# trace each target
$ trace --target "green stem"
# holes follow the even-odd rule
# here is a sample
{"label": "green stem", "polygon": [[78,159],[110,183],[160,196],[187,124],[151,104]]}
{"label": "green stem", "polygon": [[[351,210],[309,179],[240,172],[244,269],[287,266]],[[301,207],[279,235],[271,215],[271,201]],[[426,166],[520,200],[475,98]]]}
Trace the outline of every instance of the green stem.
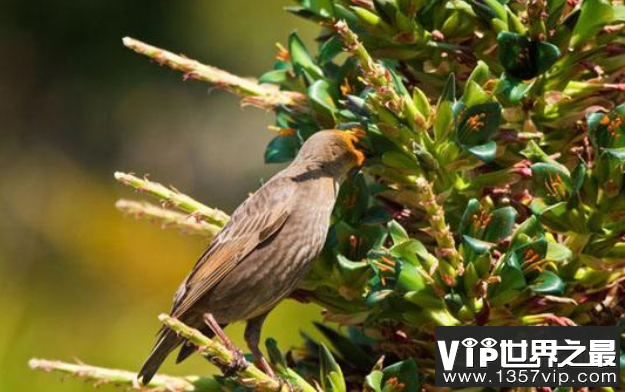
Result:
{"label": "green stem", "polygon": [[196,376],[178,377],[163,375],[157,375],[152,379],[148,385],[144,386],[137,381],[137,374],[133,372],[123,370],[111,369],[80,364],[66,363],[67,362],[40,359],[30,359],[29,364],[31,369],[41,370],[45,372],[54,372],[71,375],[71,376],[93,382],[95,386],[106,384],[112,385],[138,391],[163,392],[207,392],[216,390],[217,381]]}
{"label": "green stem", "polygon": [[256,106],[268,109],[272,109],[282,105],[292,107],[306,112],[306,100],[303,95],[295,92],[282,91],[271,85],[262,85],[253,80],[234,75],[215,67],[209,66],[183,56],[178,55],[129,37],[123,38],[123,44],[137,53],[148,57],[160,64],[184,73],[185,79],[192,79],[207,82],[245,98],[243,102]]}
{"label": "green stem", "polygon": [[444,282],[449,285],[455,285],[455,275],[462,275],[463,271],[463,267],[461,258],[455,246],[455,242],[452,234],[446,223],[443,209],[436,200],[433,190],[432,184],[428,182],[425,178],[420,177],[415,180],[417,198],[417,202],[424,211],[431,227],[431,233],[438,245],[442,258],[450,264],[441,262],[438,268],[441,273]]}
{"label": "green stem", "polygon": [[116,202],[116,208],[126,214],[138,219],[146,220],[160,225],[163,229],[176,229],[181,231],[186,234],[199,235],[206,238],[211,239],[221,230],[221,226],[214,225],[200,219],[196,216],[182,213],[168,209],[146,202],[140,202],[122,199]]}
{"label": "green stem", "polygon": [[[213,363],[221,367],[225,365],[233,363],[235,359],[235,354],[223,345],[207,337],[197,330],[187,326],[178,320],[165,314],[161,314],[158,319],[169,328],[176,332],[198,348],[199,352]],[[234,377],[237,382],[244,386],[250,387],[262,391],[278,391],[285,392],[289,390],[288,386],[278,380],[271,377],[257,368],[253,363],[246,363],[243,369],[237,369]],[[295,379],[296,383],[293,387],[303,390],[310,390],[312,387],[302,379]],[[300,383],[305,384],[300,387]]]}
{"label": "green stem", "polygon": [[120,172],[116,172],[114,175],[116,179],[126,185],[133,187],[138,191],[147,193],[183,211],[191,214],[195,214],[207,222],[221,227],[229,221],[229,216],[223,212],[217,209],[210,208],[188,196],[181,193],[176,190],[168,188],[158,183],[150,181],[147,178],[141,179],[131,174]]}

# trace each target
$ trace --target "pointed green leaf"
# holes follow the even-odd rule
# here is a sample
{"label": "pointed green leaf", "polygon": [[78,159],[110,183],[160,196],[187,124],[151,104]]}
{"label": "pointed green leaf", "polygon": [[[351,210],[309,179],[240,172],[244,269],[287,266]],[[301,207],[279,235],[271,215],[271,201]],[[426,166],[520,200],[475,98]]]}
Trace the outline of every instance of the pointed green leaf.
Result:
{"label": "pointed green leaf", "polygon": [[316,80],[308,89],[308,95],[315,111],[321,115],[324,122],[331,122],[335,115],[337,109],[330,91],[331,89],[330,85],[324,80]]}
{"label": "pointed green leaf", "polygon": [[491,102],[470,107],[467,109],[461,109],[458,115],[459,119],[456,124],[456,132],[455,136],[456,140],[460,145],[470,147],[485,144],[497,131],[500,125],[502,116],[501,111],[502,109],[500,103]]}
{"label": "pointed green leaf", "polygon": [[393,220],[388,223],[388,229],[392,239],[395,245],[400,244],[408,240],[409,237],[406,231],[399,223]]}
{"label": "pointed green leaf", "polygon": [[374,370],[374,371],[367,375],[365,379],[365,386],[369,388],[374,392],[382,392],[381,386],[384,375],[383,371],[378,370]]}
{"label": "pointed green leaf", "polygon": [[572,190],[572,182],[569,171],[564,166],[553,163],[544,163],[541,162],[531,165],[532,174],[532,178],[535,186],[534,191],[536,196],[543,199],[547,205],[564,200],[568,200]]}
{"label": "pointed green leaf", "polygon": [[334,16],[334,4],[332,0],[302,0],[301,3],[303,7],[317,15],[326,18],[330,18]]}
{"label": "pointed green leaf", "polygon": [[265,151],[265,163],[282,163],[289,162],[294,159],[299,148],[299,141],[295,135],[287,135],[283,136],[278,136],[271,140]]}
{"label": "pointed green leaf", "polygon": [[264,73],[259,79],[259,83],[278,84],[278,85],[284,82],[288,79],[288,71],[281,69],[279,70],[274,70]]}
{"label": "pointed green leaf", "polygon": [[584,0],[581,4],[581,12],[578,19],[572,34],[571,41],[571,46],[576,47],[580,46],[588,39],[596,35],[602,27],[610,23],[614,18],[614,9],[608,0]]}
{"label": "pointed green leaf", "polygon": [[320,344],[319,347],[320,369],[320,378],[323,391],[334,392],[346,392],[346,386],[341,369],[328,348],[324,344]]}
{"label": "pointed green leaf", "polygon": [[[413,359],[410,359],[395,363],[383,369],[385,382],[394,377],[398,383],[403,385],[402,391],[407,392],[416,392],[421,390],[420,380],[419,380],[417,364]],[[384,390],[392,391],[397,390],[395,386],[398,384],[394,384],[388,389],[384,388]]]}
{"label": "pointed green leaf", "polygon": [[341,334],[335,330],[326,326],[326,325],[316,322],[315,325],[331,344],[335,348],[336,352],[343,360],[360,368],[370,368],[375,362],[373,358],[361,347],[355,343],[348,337]]}
{"label": "pointed green leaf", "polygon": [[498,96],[503,95],[507,101],[514,104],[520,102],[531,88],[535,82],[527,82],[521,79],[505,74],[502,77],[497,87],[497,92]]}
{"label": "pointed green leaf", "polygon": [[513,77],[525,80],[533,78],[549,69],[557,60],[561,54],[559,50],[556,46],[546,42],[532,40],[525,36],[503,30],[497,37],[498,45],[498,57],[499,61],[509,75]]}
{"label": "pointed green leaf", "polygon": [[482,239],[486,241],[496,243],[508,237],[512,232],[516,218],[517,212],[513,207],[505,207],[492,211],[490,219]]}
{"label": "pointed green leaf", "polygon": [[306,75],[314,80],[323,78],[323,73],[319,67],[315,64],[313,59],[298,35],[294,32],[289,37],[289,51],[295,72],[300,75]]}
{"label": "pointed green leaf", "polygon": [[400,261],[396,263],[396,287],[399,291],[404,292],[415,291],[419,291],[424,289],[426,285],[425,280],[423,276],[420,271],[416,268],[410,263]]}
{"label": "pointed green leaf", "polygon": [[319,65],[323,66],[329,63],[339,54],[343,52],[343,45],[340,36],[336,35],[333,35],[321,45],[319,49],[318,60]]}
{"label": "pointed green leaf", "polygon": [[490,141],[484,144],[476,146],[468,147],[467,150],[468,152],[476,157],[481,160],[488,163],[494,160],[496,156],[497,146],[494,141]]}
{"label": "pointed green leaf", "polygon": [[565,284],[559,276],[554,273],[550,271],[543,271],[534,281],[530,287],[533,292],[543,294],[547,294],[560,295],[564,292]]}

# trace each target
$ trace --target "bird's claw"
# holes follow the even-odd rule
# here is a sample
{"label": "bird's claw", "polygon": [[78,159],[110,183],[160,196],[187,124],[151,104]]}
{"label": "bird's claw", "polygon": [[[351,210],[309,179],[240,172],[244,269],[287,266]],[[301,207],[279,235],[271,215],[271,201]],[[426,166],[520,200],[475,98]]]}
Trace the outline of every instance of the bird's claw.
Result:
{"label": "bird's claw", "polygon": [[230,351],[233,353],[234,358],[230,363],[223,366],[222,372],[225,377],[230,377],[241,371],[246,369],[249,365],[249,364],[241,350],[235,348]]}
{"label": "bird's claw", "polygon": [[289,391],[290,392],[295,392],[295,389],[291,382],[286,378],[278,376],[274,376],[274,377],[279,383],[279,390],[282,390],[282,387],[286,385]]}

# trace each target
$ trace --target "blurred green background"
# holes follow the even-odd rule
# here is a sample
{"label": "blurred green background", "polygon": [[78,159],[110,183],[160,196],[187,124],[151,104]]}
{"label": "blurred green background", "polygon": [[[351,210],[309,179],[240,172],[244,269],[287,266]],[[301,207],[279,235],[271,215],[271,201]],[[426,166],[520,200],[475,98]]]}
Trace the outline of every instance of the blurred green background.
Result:
{"label": "blurred green background", "polygon": [[[117,198],[140,198],[111,177],[115,170],[149,173],[153,180],[172,185],[209,205],[231,211],[264,179],[280,168],[263,164],[263,148],[273,135],[266,127],[274,117],[255,108],[241,109],[236,98],[219,91],[209,95],[209,86],[196,82],[182,83],[180,74],[158,66],[122,47],[121,38],[128,35],[243,75],[259,75],[270,68],[276,53],[275,42],[283,42],[294,28],[310,42],[316,29],[281,10],[287,0],[173,1],[37,1],[3,0],[0,4],[0,334],[0,391],[91,391],[92,387],[74,379],[60,382],[59,377],[30,371],[26,365],[30,357],[56,358],[68,361],[78,359],[90,364],[137,370],[151,349],[159,325],[156,316],[169,308],[173,293],[205,246],[205,241],[122,216],[113,206]],[[317,308],[286,300],[269,318],[263,335],[277,337],[283,349],[299,344],[299,330],[311,331],[310,321],[320,316]],[[177,367],[169,360],[161,370],[175,374],[207,373],[211,365],[196,357]],[[241,345],[242,325],[235,325],[227,330]]]}

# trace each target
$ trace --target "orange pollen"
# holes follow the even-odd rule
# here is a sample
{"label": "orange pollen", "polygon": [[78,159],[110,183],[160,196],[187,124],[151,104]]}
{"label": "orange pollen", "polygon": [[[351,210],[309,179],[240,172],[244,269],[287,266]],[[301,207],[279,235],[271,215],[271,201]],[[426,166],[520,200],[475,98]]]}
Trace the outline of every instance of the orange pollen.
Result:
{"label": "orange pollen", "polygon": [[292,128],[283,128],[279,130],[278,133],[281,136],[291,136],[295,134],[296,132],[296,130]]}
{"label": "orange pollen", "polygon": [[286,48],[281,44],[280,43],[276,43],[276,47],[278,48],[278,52],[276,56],[276,60],[283,61],[287,62],[290,61],[290,54]]}
{"label": "orange pollen", "polygon": [[383,272],[393,271],[393,268],[385,264],[384,264],[377,260],[374,260],[373,263],[375,265]]}
{"label": "orange pollen", "polygon": [[393,267],[395,266],[395,261],[385,256],[382,256],[381,259],[381,261],[385,263],[385,264],[390,266]]}
{"label": "orange pollen", "polygon": [[559,174],[555,174],[555,176],[551,173],[549,173],[549,180],[545,182],[545,186],[547,190],[548,195],[557,198],[564,198],[566,195],[566,191],[562,179]]}
{"label": "orange pollen", "polygon": [[619,136],[617,132],[617,130],[621,127],[622,123],[622,119],[618,116],[617,118],[611,121],[607,127],[607,130],[613,138],[618,138]]}
{"label": "orange pollen", "polygon": [[347,78],[346,77],[340,87],[340,92],[341,90],[342,95],[346,96],[350,94],[352,92],[352,88]]}
{"label": "orange pollen", "polygon": [[468,118],[467,122],[471,131],[478,131],[483,125],[484,127],[484,123],[482,120],[485,118],[486,114],[484,113],[479,113],[481,114],[476,114]]}
{"label": "orange pollen", "polygon": [[477,230],[482,229],[486,229],[489,223],[492,218],[492,214],[486,213],[485,211],[481,210],[478,216],[477,214],[472,215],[472,219],[474,223]]}

